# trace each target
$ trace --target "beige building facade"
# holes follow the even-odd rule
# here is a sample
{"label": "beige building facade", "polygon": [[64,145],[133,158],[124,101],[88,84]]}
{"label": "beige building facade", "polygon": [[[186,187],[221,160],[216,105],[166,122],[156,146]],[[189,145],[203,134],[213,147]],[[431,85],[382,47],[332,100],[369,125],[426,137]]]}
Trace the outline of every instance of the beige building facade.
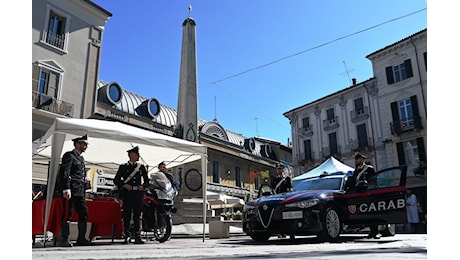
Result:
{"label": "beige building facade", "polygon": [[[82,0],[77,1],[69,0],[33,0],[32,5],[32,142],[42,136],[57,117],[87,118],[91,115],[96,103],[96,94],[103,34],[105,24],[112,14],[90,1]],[[41,165],[33,164],[33,183],[46,183],[47,165]]]}
{"label": "beige building facade", "polygon": [[297,176],[306,172],[318,165],[330,156],[332,156],[350,166],[354,167],[353,153],[358,151],[366,155],[369,162],[378,170],[400,165],[408,165],[407,186],[413,189],[419,199],[421,214],[426,214],[427,164],[427,31],[425,29],[370,54],[365,57],[372,62],[373,77],[360,83],[353,79],[353,85],[302,106],[293,109],[283,114],[290,120],[293,145],[292,146],[294,175]]}

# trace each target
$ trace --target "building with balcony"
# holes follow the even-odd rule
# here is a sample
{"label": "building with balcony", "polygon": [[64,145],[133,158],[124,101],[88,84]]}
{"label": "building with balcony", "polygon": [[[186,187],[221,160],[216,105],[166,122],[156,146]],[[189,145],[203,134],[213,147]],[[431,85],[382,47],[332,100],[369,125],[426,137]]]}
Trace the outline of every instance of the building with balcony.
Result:
{"label": "building with balcony", "polygon": [[[102,45],[102,38],[105,24],[112,14],[106,10],[90,1],[84,0],[33,0],[32,5],[32,142],[42,136],[57,117],[87,118],[92,114],[96,101],[97,84],[99,76],[100,56]],[[47,170],[45,166],[33,165],[33,183],[46,183]]]}
{"label": "building with balcony", "polygon": [[294,176],[300,175],[315,167],[331,155],[350,166],[354,166],[353,153],[358,151],[366,155],[368,160],[377,170],[400,165],[407,165],[408,169],[407,178],[407,187],[412,188],[419,201],[422,211],[426,214],[427,158],[426,151],[427,133],[427,30],[425,29],[365,56],[372,62],[373,72],[373,77],[358,84],[355,78],[352,85],[341,90],[291,110],[282,114],[290,120],[293,146],[292,144]]}
{"label": "building with balcony", "polygon": [[[113,14],[88,0],[33,0],[32,48],[32,142],[42,136],[57,117],[89,118],[103,120],[117,121],[137,127],[170,136],[176,136],[178,115],[176,109],[163,105],[155,97],[144,97],[126,90],[113,79],[107,82],[99,79],[100,55],[102,48],[102,37],[106,23]],[[286,171],[292,173],[291,167],[292,153],[291,148],[277,141],[259,137],[247,137],[224,128],[216,119],[209,121],[198,119],[197,132],[198,142],[207,146],[208,156],[207,190],[243,198],[256,195],[261,182],[260,172],[270,172],[276,176],[275,168],[280,163],[286,164]],[[170,169],[177,180],[181,180],[181,192],[177,206],[182,214],[189,214],[182,219],[176,217],[174,222],[202,222],[202,206],[194,207],[181,203],[188,199],[203,197],[200,168],[198,161]],[[32,173],[32,185],[46,185],[48,165],[33,162]],[[117,169],[109,170],[105,169],[101,176],[108,178],[115,175]],[[150,170],[155,171],[157,165],[150,165]],[[180,158],[171,158],[171,160],[180,160]]]}

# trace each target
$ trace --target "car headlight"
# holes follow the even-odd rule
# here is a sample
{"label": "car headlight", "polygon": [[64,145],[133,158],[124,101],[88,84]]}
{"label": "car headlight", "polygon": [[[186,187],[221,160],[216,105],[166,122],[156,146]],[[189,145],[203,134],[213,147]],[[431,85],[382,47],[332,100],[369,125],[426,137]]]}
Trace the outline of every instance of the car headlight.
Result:
{"label": "car headlight", "polygon": [[255,207],[250,205],[245,204],[243,208],[243,212],[246,212],[250,210],[255,209]]}
{"label": "car headlight", "polygon": [[308,200],[292,203],[284,205],[287,207],[307,208],[308,208],[318,204],[319,200],[317,199],[309,199],[311,200]]}

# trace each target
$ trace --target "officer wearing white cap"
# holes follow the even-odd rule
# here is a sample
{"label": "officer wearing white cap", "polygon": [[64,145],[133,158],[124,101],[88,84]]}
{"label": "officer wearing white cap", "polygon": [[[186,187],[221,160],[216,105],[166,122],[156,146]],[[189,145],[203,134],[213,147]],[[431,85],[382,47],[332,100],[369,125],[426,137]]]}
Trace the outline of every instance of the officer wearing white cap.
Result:
{"label": "officer wearing white cap", "polygon": [[[354,156],[355,162],[355,169],[353,175],[355,179],[357,187],[358,186],[366,183],[367,185],[368,177],[375,174],[375,171],[372,165],[368,164],[367,165],[364,161],[367,157],[361,153],[357,152],[356,152]],[[379,239],[378,229],[378,225],[374,225],[370,226],[370,233],[367,238],[370,238]]]}
{"label": "officer wearing white cap", "polygon": [[64,209],[60,236],[57,242],[58,246],[70,247],[74,245],[69,241],[69,226],[72,216],[74,208],[78,214],[78,236],[76,245],[91,245],[91,242],[86,239],[85,236],[87,227],[88,211],[85,196],[85,192],[90,180],[86,174],[85,165],[85,161],[81,154],[86,151],[88,144],[88,136],[84,135],[73,139],[74,149],[65,153],[62,158],[62,162],[59,174],[60,187],[62,187]]}
{"label": "officer wearing white cap", "polygon": [[276,194],[281,193],[287,192],[292,190],[292,182],[291,178],[284,173],[284,165],[280,164],[277,167],[277,175],[273,178],[272,183],[272,188],[273,190]]}
{"label": "officer wearing white cap", "polygon": [[[124,236],[125,240],[124,243],[129,243],[131,237],[135,238],[134,244],[144,244],[140,236],[140,216],[143,205],[144,190],[149,184],[149,180],[145,166],[139,163],[137,163],[140,157],[139,152],[139,147],[137,146],[127,151],[129,159],[128,163],[121,164],[114,178],[114,184],[117,185],[118,189],[123,200],[123,214]],[[132,215],[134,225],[130,231],[131,214]]]}

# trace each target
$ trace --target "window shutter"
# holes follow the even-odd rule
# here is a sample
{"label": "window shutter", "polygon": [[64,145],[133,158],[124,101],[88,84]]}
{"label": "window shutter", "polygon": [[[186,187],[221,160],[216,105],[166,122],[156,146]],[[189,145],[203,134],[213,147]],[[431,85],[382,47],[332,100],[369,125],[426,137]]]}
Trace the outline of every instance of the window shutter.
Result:
{"label": "window shutter", "polygon": [[56,98],[57,96],[57,88],[58,76],[56,73],[50,72],[49,75],[49,79],[48,86],[47,95]]}
{"label": "window shutter", "polygon": [[397,133],[401,132],[401,125],[400,120],[398,107],[398,103],[397,102],[393,102],[391,103],[391,107],[393,123],[394,132]]}
{"label": "window shutter", "polygon": [[36,65],[31,65],[33,66],[32,71],[32,91],[38,92],[39,88],[40,76],[40,67]]}
{"label": "window shutter", "polygon": [[402,165],[406,165],[406,162],[404,152],[404,147],[402,142],[397,142],[396,144],[397,148],[398,160],[400,166]]}
{"label": "window shutter", "polygon": [[416,95],[410,97],[413,116],[414,123],[414,127],[417,129],[423,128],[422,127],[421,120],[419,112],[417,99]]}
{"label": "window shutter", "polygon": [[390,67],[386,67],[386,71],[387,81],[388,84],[393,84],[394,82],[393,68],[391,65]]}
{"label": "window shutter", "polygon": [[424,60],[426,72],[427,70],[427,52],[424,52],[423,57],[424,55]]}
{"label": "window shutter", "polygon": [[419,157],[420,161],[424,161],[426,163],[427,161],[426,152],[423,137],[420,137],[416,139],[417,143],[417,147],[419,155]]}
{"label": "window shutter", "polygon": [[409,59],[407,60],[405,60],[404,63],[406,71],[407,77],[408,78],[413,77],[413,73],[411,64],[411,60]]}

